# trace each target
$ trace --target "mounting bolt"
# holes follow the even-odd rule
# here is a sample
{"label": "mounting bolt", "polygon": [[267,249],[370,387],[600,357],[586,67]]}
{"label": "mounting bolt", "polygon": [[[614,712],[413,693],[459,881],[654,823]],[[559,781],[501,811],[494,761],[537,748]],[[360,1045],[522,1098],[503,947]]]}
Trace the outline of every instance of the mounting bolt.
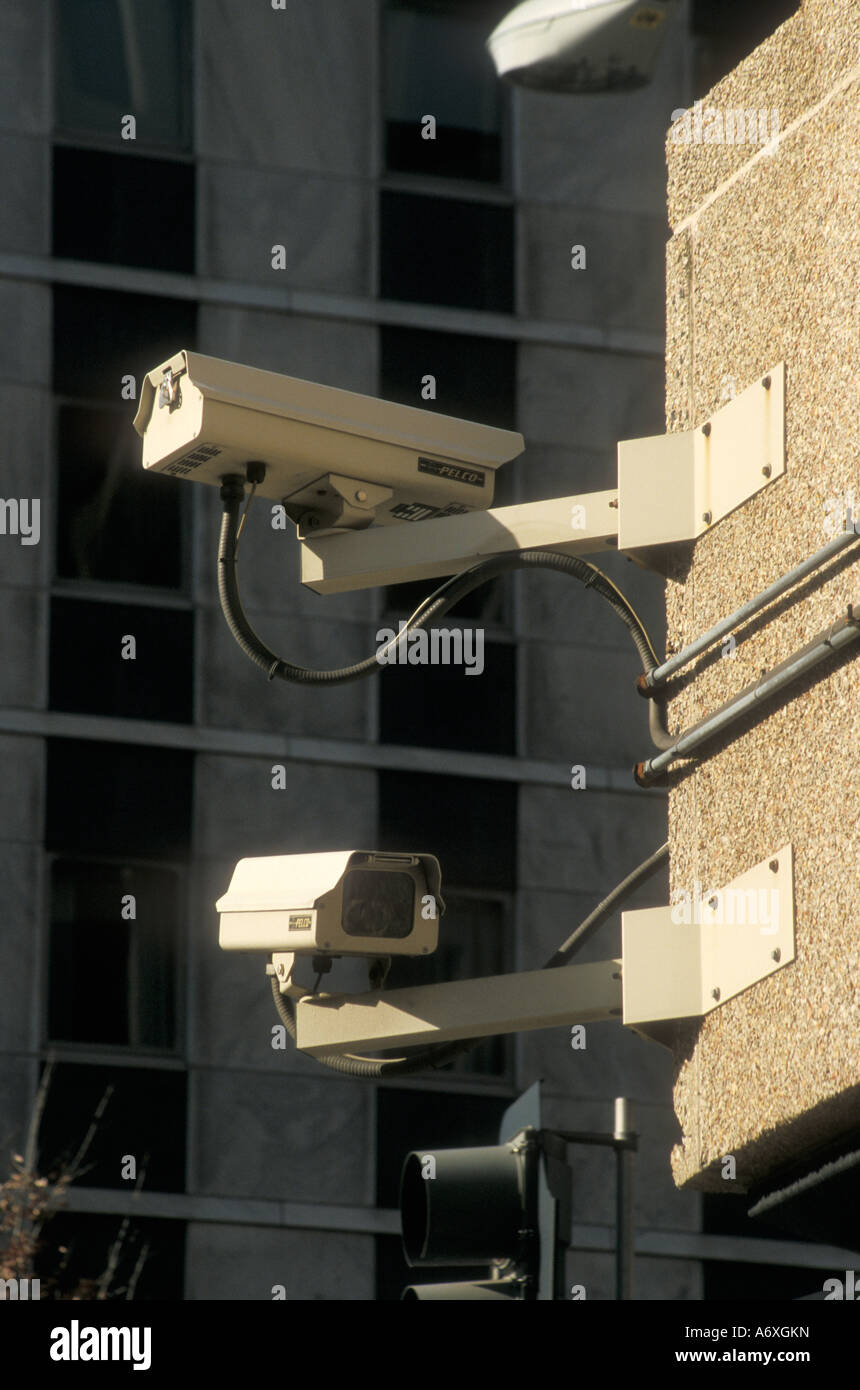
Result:
{"label": "mounting bolt", "polygon": [[712,519],[712,515],[711,511],[707,511],[702,514],[702,521],[707,525],[711,524]]}
{"label": "mounting bolt", "polygon": [[772,470],[770,465],[766,465],[762,467],[762,473],[766,478],[770,478]]}
{"label": "mounting bolt", "polygon": [[761,384],[765,390],[769,390],[771,386],[771,379],[769,375],[763,378]]}
{"label": "mounting bolt", "polygon": [[708,905],[712,910],[716,910],[716,906],[718,905],[718,899],[716,895],[713,895],[708,901]]}
{"label": "mounting bolt", "polygon": [[367,500],[367,493],[364,489],[360,489],[355,492],[355,500],[362,503]]}
{"label": "mounting bolt", "polygon": [[712,997],[715,1001],[719,1001],[721,996],[721,992],[719,987],[715,987],[712,991]]}
{"label": "mounting bolt", "polygon": [[769,869],[774,873],[778,872],[779,866],[779,861],[776,859],[772,859],[774,860],[769,861]]}
{"label": "mounting bolt", "polygon": [[778,963],[781,959],[781,951],[778,947],[771,952],[771,957],[774,961]]}
{"label": "mounting bolt", "polygon": [[608,506],[611,508],[617,509],[619,505],[618,499],[616,498],[609,501]]}
{"label": "mounting bolt", "polygon": [[277,973],[279,977],[284,977],[286,972],[284,962],[278,964],[277,969]]}
{"label": "mounting bolt", "polygon": [[710,422],[706,422],[702,427],[702,434],[706,437],[710,436],[712,427]]}

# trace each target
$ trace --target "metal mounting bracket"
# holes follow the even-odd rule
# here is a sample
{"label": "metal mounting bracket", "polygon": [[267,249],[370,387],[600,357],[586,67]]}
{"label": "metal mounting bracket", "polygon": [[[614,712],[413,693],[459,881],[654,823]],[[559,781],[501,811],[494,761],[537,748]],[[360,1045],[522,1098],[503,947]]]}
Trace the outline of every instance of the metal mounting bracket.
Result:
{"label": "metal mounting bracket", "polygon": [[377,988],[361,995],[311,994],[292,984],[292,957],[276,954],[269,969],[281,979],[281,990],[296,998],[296,1038],[299,1049],[314,1056],[419,1045],[613,1019],[663,1043],[670,1023],[685,1018],[699,1018],[794,960],[793,850],[790,843],[718,891],[703,895],[696,889],[678,906],[622,913],[622,959],[386,991]]}
{"label": "metal mounting bracket", "polygon": [[293,978],[293,971],[297,960],[296,953],[273,953],[271,963],[267,965],[266,970],[267,975],[277,975],[280,993],[291,996],[295,1000],[303,998],[308,992],[307,987],[299,985]]}
{"label": "metal mounting bracket", "polygon": [[614,489],[440,518],[319,535],[306,534],[301,551],[301,578],[304,585],[322,594],[432,578],[460,572],[485,558],[535,547],[570,554],[588,554],[616,547],[646,567],[667,575],[679,549],[687,549],[702,534],[785,472],[784,422],[785,370],[782,362],[693,430],[618,443],[618,485]]}
{"label": "metal mounting bracket", "polygon": [[374,523],[377,508],[390,501],[394,494],[392,488],[365,483],[358,479],[332,473],[328,473],[283,500],[284,511],[297,525],[300,540],[325,534],[341,534],[337,528],[364,529]]}
{"label": "metal mounting bracket", "polygon": [[785,472],[784,414],[785,392],[785,365],[781,362],[694,430],[618,443],[619,547],[652,568],[663,569],[669,556],[667,547],[693,541]]}
{"label": "metal mounting bracket", "polygon": [[375,990],[356,996],[317,994],[299,999],[296,1009],[297,1047],[311,1056],[403,1047],[546,1028],[566,1024],[620,1019],[621,1011],[621,961],[607,960],[587,964],[385,991]]}
{"label": "metal mounting bracket", "polygon": [[682,1019],[702,1017],[795,960],[793,873],[793,848],[789,843],[717,891],[702,892],[698,883],[674,906],[622,912],[623,1023],[662,1042],[665,1030],[649,1026]]}

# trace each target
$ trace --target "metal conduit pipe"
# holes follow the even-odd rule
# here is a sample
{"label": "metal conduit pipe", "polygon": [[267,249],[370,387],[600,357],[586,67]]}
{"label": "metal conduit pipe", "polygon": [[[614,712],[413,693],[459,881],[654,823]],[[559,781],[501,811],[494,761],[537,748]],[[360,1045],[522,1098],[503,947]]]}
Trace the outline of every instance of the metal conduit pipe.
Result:
{"label": "metal conduit pipe", "polygon": [[657,781],[675,760],[686,755],[739,719],[759,702],[776,693],[838,650],[855,641],[860,633],[860,617],[854,615],[853,605],[848,605],[847,615],[819,634],[809,643],[747,687],[713,713],[677,737],[671,748],[635,766],[634,775],[638,785],[647,786]]}
{"label": "metal conduit pipe", "polygon": [[674,744],[676,736],[670,733],[667,722],[667,713],[665,699],[652,698],[649,703],[649,734],[656,748],[663,750],[671,748]]}
{"label": "metal conduit pipe", "polygon": [[849,546],[860,541],[860,532],[848,530],[841,533],[816,552],[762,591],[663,663],[637,678],[637,688],[642,695],[649,697],[675,672],[691,661],[704,650],[805,577],[819,568]]}

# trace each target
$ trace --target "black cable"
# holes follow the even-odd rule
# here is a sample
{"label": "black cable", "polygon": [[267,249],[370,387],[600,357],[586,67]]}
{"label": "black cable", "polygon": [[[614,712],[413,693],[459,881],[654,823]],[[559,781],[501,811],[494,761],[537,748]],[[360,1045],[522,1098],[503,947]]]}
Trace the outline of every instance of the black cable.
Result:
{"label": "black cable", "polygon": [[[594,590],[608,602],[630,632],[645,672],[650,672],[658,662],[648,634],[628,600],[605,574],[589,562],[580,557],[537,549],[490,557],[448,580],[426,599],[408,621],[404,629],[388,645],[392,648],[412,631],[426,627],[431,621],[449,612],[465,595],[497,575],[520,568],[546,568],[568,574]],[[218,561],[218,589],[223,615],[233,636],[246,655],[272,679],[276,677],[303,684],[339,684],[362,678],[380,670],[379,652],[352,665],[328,670],[314,670],[298,666],[279,657],[260,639],[246,617],[240,597],[236,564],[236,542],[240,507],[244,496],[244,479],[237,475],[223,480],[221,490],[223,512]]]}
{"label": "black cable", "polygon": [[[465,595],[498,575],[521,568],[544,568],[566,573],[596,591],[608,603],[630,632],[646,674],[659,663],[646,629],[626,598],[603,571],[581,557],[537,549],[490,557],[446,581],[423,602],[389,646],[403,640],[409,632],[424,628],[433,620],[449,612]],[[269,676],[305,684],[339,684],[362,678],[380,669],[379,653],[347,667],[318,671],[297,666],[277,656],[258,636],[246,617],[240,597],[236,564],[236,550],[240,528],[239,513],[245,490],[245,479],[238,475],[222,479],[223,514],[218,557],[218,589],[223,615],[235,640],[250,659]],[[480,1037],[427,1046],[406,1057],[376,1059],[346,1053],[317,1059],[332,1070],[367,1078],[406,1074],[443,1064],[487,1039]],[[667,844],[618,886],[557,952],[548,965],[563,964],[587,936],[609,915],[612,906],[656,868],[668,848]],[[293,1040],[297,1039],[293,1001],[281,994],[277,977],[272,975],[272,990],[277,1012]]]}
{"label": "black cable", "polygon": [[[333,1070],[359,1077],[374,1079],[392,1075],[405,1075],[431,1067],[438,1067],[489,1039],[483,1036],[441,1044],[433,1044],[404,1058],[376,1059],[353,1054],[334,1054],[328,1057],[317,1057],[318,1061]],[[669,845],[666,841],[662,846],[628,875],[580,924],[542,968],[549,969],[569,964],[571,958],[584,943],[611,915],[621,901],[656,872],[668,855]],[[273,973],[271,987],[277,1011],[292,1039],[296,1042],[295,1006],[290,998],[281,994],[277,977]]]}
{"label": "black cable", "polygon": [[619,902],[654,874],[668,856],[670,846],[667,841],[614,888],[611,892],[580,924],[544,965],[544,969],[553,968],[567,964],[570,958],[598,929],[613,913]]}

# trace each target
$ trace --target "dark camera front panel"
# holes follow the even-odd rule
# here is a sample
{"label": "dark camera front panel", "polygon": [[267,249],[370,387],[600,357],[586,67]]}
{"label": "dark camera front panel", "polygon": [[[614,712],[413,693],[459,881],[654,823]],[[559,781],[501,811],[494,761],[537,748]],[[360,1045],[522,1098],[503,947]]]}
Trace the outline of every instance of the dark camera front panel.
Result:
{"label": "dark camera front panel", "polygon": [[404,872],[364,869],[348,871],[344,879],[342,906],[342,929],[348,936],[390,939],[402,939],[410,935],[413,926],[414,912],[415,884],[411,875]]}

